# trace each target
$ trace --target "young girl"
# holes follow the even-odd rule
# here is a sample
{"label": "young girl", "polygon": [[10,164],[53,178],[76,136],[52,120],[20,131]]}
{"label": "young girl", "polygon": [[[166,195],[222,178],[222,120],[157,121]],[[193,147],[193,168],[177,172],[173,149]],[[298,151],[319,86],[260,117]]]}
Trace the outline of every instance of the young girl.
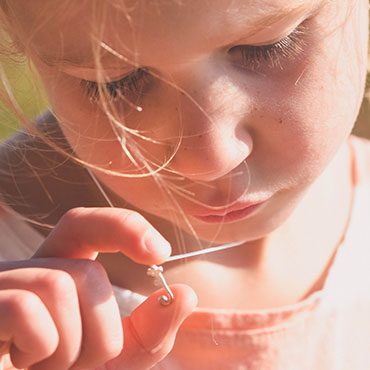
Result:
{"label": "young girl", "polygon": [[[266,0],[262,1],[100,0],[81,1],[59,0],[1,0],[1,23],[13,42],[13,49],[29,58],[41,76],[50,100],[50,110],[28,127],[2,144],[0,156],[2,204],[0,254],[0,335],[3,367],[39,370],[72,369],[280,369],[370,369],[370,324],[369,232],[370,203],[370,145],[367,141],[349,136],[361,102],[366,72],[368,24],[367,0]],[[156,290],[145,270],[152,264],[163,265],[167,287],[156,265],[150,271],[167,290]],[[2,98],[22,117],[9,90]]]}

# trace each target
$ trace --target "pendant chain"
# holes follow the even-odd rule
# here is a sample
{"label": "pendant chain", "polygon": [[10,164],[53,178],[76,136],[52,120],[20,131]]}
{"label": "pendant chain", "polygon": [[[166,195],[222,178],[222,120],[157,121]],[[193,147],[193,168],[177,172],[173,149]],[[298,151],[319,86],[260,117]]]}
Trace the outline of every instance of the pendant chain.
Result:
{"label": "pendant chain", "polygon": [[[168,295],[163,295],[159,297],[159,301],[161,305],[166,306],[173,302],[174,297],[172,292],[166,282],[163,275],[163,267],[161,266],[153,265],[148,268],[147,274],[155,279],[155,282],[159,284],[164,288]],[[236,242],[232,243],[216,246],[195,251],[171,256],[162,263],[172,262],[177,260],[184,259],[215,252],[232,248],[242,245],[245,242]],[[113,204],[105,191],[90,169],[86,168],[87,171],[102,195],[108,204],[111,208],[115,208],[114,204]]]}

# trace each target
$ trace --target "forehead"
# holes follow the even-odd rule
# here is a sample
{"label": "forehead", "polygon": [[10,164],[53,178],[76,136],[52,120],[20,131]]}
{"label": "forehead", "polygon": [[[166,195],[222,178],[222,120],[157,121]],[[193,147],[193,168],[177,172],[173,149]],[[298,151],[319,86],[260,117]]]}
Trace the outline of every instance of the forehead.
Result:
{"label": "forehead", "polygon": [[[210,45],[214,47],[221,46],[241,37],[257,37],[269,32],[270,26],[298,21],[316,9],[324,0],[160,0],[81,0],[77,1],[73,0],[12,0],[12,6],[15,17],[19,22],[18,27],[21,31],[21,37],[26,43],[33,45],[40,57],[56,61],[62,58],[68,62],[79,64],[93,60],[93,54],[97,50],[114,62],[110,52],[99,50],[99,43],[103,42],[132,61],[139,56],[144,59],[147,54],[153,62],[153,55],[158,55],[158,49],[168,52],[175,53],[181,48],[196,48],[198,52]],[[32,40],[27,40],[28,35],[32,35]]]}

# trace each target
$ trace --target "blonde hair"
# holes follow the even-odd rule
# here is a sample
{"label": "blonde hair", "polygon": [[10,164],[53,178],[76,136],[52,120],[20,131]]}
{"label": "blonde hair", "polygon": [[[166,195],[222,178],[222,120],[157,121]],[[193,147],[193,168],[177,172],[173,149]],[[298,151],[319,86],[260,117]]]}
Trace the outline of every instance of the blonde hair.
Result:
{"label": "blonde hair", "polygon": [[[157,141],[148,136],[142,131],[131,129],[125,125],[124,119],[115,108],[114,103],[107,97],[105,85],[97,84],[97,91],[101,99],[100,103],[115,135],[123,150],[139,170],[139,173],[124,173],[115,171],[92,164],[78,158],[69,151],[58,145],[48,136],[25,118],[12,95],[10,87],[6,93],[0,91],[1,97],[17,116],[30,132],[43,138],[46,143],[55,150],[82,165],[95,171],[102,171],[108,175],[126,177],[137,177],[152,176],[169,198],[175,202],[175,194],[196,202],[192,196],[179,186],[168,181],[166,177],[159,173],[163,171],[172,176],[181,176],[181,174],[169,169],[168,165],[177,153],[184,135],[181,125],[181,112],[179,112],[179,130],[176,144],[171,146],[171,152],[163,163],[155,163],[145,156],[136,140],[131,140],[131,138],[150,142],[159,145],[167,145],[166,143]],[[6,43],[2,45],[0,51],[9,56],[29,55],[35,52],[32,48],[33,40],[42,30],[44,25],[54,17],[63,17],[67,18],[75,16],[79,7],[86,5],[86,0],[75,1],[69,0],[58,2],[58,8],[55,7],[55,2],[37,1],[39,7],[35,13],[35,20],[30,30],[22,30],[22,24],[16,16],[14,0],[0,0],[0,24],[2,28],[10,37],[5,39]],[[104,79],[102,67],[100,69],[102,52],[114,55],[117,59],[138,67],[137,61],[129,59],[101,41],[101,34],[105,23],[106,5],[112,6],[130,22],[130,11],[122,0],[96,0],[89,3],[91,11],[95,19],[93,23],[95,28],[91,28],[92,57],[97,68],[98,79]],[[210,120],[212,120],[201,106],[195,101],[193,97],[170,80],[156,74],[150,70],[151,77],[159,79],[185,96]],[[136,102],[126,101],[134,109],[141,110]],[[64,55],[55,55],[55,60],[60,60]],[[137,1],[134,6],[140,6],[141,2]],[[182,0],[177,3],[181,6]],[[123,95],[122,99],[127,100]]]}
{"label": "blonde hair", "polygon": [[[200,242],[191,224],[177,202],[174,194],[199,204],[203,204],[196,200],[190,192],[180,186],[175,182],[168,179],[175,177],[181,180],[183,175],[167,167],[176,154],[183,138],[181,123],[181,115],[179,111],[179,130],[176,141],[164,163],[155,163],[144,155],[137,140],[131,140],[131,138],[150,142],[157,145],[168,145],[164,142],[160,142],[149,137],[145,133],[138,130],[131,129],[124,124],[124,119],[115,108],[112,100],[107,97],[105,84],[98,84],[97,88],[100,98],[99,103],[102,107],[114,133],[124,152],[136,167],[138,171],[134,173],[127,173],[104,168],[82,160],[55,142],[50,136],[36,126],[34,122],[29,122],[24,116],[12,94],[10,86],[6,92],[0,90],[1,98],[10,108],[30,133],[41,137],[43,141],[57,152],[83,166],[94,171],[101,171],[108,175],[132,178],[151,176],[158,185],[158,187],[173,204],[173,208],[181,213],[195,239]],[[3,0],[0,4],[0,21],[2,28],[9,36],[9,43],[3,46],[4,54],[15,57],[33,54],[32,41],[42,29],[43,25],[55,14],[66,14],[65,9],[72,5],[77,3],[71,0],[66,0],[60,3],[61,9],[56,10],[53,2],[52,11],[48,12],[50,5],[46,2],[40,3],[42,9],[37,12],[35,29],[18,31],[22,27],[13,10],[13,1]],[[104,4],[108,4],[120,11],[130,23],[129,10],[124,7],[124,2],[115,0],[102,1],[94,1],[93,14],[96,18],[94,22],[95,28],[91,30],[92,51],[98,75],[97,80],[103,79],[101,64],[101,54],[102,50],[113,55],[118,59],[137,67],[137,60],[130,60],[106,44],[100,41],[100,35],[105,15]],[[159,79],[189,99],[205,115],[212,120],[200,105],[185,91],[168,79],[150,72],[153,77]],[[185,251],[182,241],[181,231],[176,225],[176,211],[173,215],[174,222],[173,226],[179,242],[179,246]],[[141,110],[139,106],[121,96],[133,109]],[[77,6],[82,6],[85,1],[81,0]],[[57,55],[56,60],[64,56]],[[19,35],[23,32],[24,38]],[[222,208],[206,206],[210,208]],[[41,226],[47,226],[41,222]]]}

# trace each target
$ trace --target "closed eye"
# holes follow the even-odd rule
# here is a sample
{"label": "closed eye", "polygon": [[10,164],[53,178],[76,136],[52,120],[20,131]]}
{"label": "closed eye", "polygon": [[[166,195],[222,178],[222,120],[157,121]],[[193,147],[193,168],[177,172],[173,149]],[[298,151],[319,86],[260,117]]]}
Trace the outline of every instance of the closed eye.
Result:
{"label": "closed eye", "polygon": [[249,68],[253,70],[264,65],[271,67],[280,66],[278,67],[283,68],[283,59],[292,59],[297,58],[303,54],[305,44],[303,40],[304,30],[305,30],[304,26],[300,25],[287,36],[284,38],[272,44],[255,46],[251,45],[239,45],[234,47],[229,50],[229,54],[235,63]]}
{"label": "closed eye", "polygon": [[117,81],[106,82],[104,83],[86,80],[81,80],[80,84],[89,99],[94,102],[99,101],[103,96],[107,98],[111,101],[116,101],[130,97],[139,96],[151,79],[151,76],[145,68],[138,68],[133,72]]}

